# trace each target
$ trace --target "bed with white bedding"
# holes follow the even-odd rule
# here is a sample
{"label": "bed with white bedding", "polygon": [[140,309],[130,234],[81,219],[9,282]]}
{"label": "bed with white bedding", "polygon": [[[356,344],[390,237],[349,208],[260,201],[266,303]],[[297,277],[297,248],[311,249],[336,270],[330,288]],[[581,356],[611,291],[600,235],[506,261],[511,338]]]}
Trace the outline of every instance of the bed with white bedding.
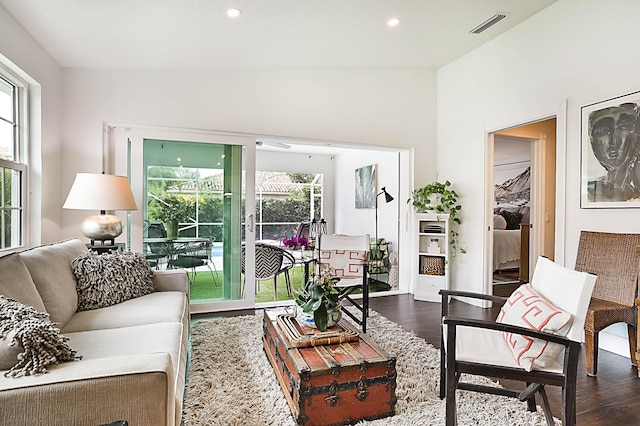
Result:
{"label": "bed with white bedding", "polygon": [[512,230],[494,229],[493,248],[493,271],[519,268],[520,264],[521,234],[521,229]]}

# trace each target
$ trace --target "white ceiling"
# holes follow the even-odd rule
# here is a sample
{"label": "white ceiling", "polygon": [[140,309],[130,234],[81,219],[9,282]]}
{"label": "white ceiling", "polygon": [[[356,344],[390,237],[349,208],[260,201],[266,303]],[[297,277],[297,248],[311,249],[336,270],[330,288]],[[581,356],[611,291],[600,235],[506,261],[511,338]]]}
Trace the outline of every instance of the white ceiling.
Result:
{"label": "white ceiling", "polygon": [[[436,69],[488,41],[551,4],[557,0],[0,0],[0,2],[53,57],[63,67],[92,68],[166,68],[203,69],[225,67],[421,67]],[[468,32],[498,12],[508,14],[506,18],[479,36]],[[225,12],[230,7],[240,8],[243,12],[240,18],[230,19]],[[400,24],[394,28],[386,27],[386,21],[393,17],[400,18]]]}

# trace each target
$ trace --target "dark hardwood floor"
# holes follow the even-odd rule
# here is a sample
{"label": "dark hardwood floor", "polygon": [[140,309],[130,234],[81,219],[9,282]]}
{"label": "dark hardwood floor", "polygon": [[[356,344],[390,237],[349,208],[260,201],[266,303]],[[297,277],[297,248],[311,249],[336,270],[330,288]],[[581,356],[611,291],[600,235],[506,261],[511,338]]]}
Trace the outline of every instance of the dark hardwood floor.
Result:
{"label": "dark hardwood floor", "polygon": [[[585,372],[584,351],[581,352],[578,379],[577,402],[577,417],[578,425],[600,425],[615,426],[640,425],[640,380],[637,376],[637,370],[627,358],[601,350],[599,354],[599,371],[597,377],[588,377]],[[402,325],[405,330],[413,332],[438,348],[440,344],[440,303],[414,301],[412,295],[399,295],[373,298],[369,299],[371,308],[393,321]],[[483,309],[452,300],[450,311],[452,315],[488,319],[495,319],[498,309]],[[561,418],[560,395],[560,388],[548,387],[547,391],[554,415]],[[253,314],[253,310],[216,314],[216,316],[227,316]],[[514,383],[503,383],[508,387]]]}

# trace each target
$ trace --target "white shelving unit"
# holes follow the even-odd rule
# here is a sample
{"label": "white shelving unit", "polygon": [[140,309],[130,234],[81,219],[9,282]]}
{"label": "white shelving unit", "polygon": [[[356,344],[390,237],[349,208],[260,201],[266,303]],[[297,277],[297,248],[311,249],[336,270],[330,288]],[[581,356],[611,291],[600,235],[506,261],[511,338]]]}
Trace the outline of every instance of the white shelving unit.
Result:
{"label": "white shelving unit", "polygon": [[449,266],[450,262],[449,255],[450,222],[448,214],[423,213],[415,215],[418,233],[416,252],[418,268],[414,291],[414,299],[424,301],[441,302],[441,297],[438,293],[440,289],[449,289],[450,283]]}

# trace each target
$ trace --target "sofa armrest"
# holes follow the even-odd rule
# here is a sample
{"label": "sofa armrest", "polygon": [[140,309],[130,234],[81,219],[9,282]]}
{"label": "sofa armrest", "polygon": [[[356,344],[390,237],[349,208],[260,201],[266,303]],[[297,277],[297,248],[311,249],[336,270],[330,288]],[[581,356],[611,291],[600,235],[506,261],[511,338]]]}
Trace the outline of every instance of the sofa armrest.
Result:
{"label": "sofa armrest", "polygon": [[154,280],[156,288],[156,291],[179,291],[189,295],[190,285],[190,281],[187,272],[183,269],[176,269],[172,270],[166,270],[154,271]]}
{"label": "sofa armrest", "polygon": [[27,376],[15,379],[0,376],[0,406],[12,408],[7,410],[0,410],[0,424],[76,424],[95,425],[108,423],[120,419],[126,419],[132,424],[176,425],[176,413],[175,382],[170,355],[166,353],[155,353],[63,363],[50,369],[49,373],[36,376]]}

